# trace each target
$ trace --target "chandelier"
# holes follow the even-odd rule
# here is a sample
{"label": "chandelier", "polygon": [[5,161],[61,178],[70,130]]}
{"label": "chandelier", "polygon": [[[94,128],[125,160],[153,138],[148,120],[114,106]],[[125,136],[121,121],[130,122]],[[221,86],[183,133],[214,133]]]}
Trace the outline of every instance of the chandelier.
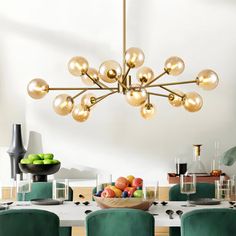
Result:
{"label": "chandelier", "polygon": [[[183,106],[188,112],[197,112],[202,108],[203,102],[202,98],[197,92],[183,92],[179,90],[169,88],[170,86],[186,84],[195,84],[201,88],[207,90],[211,90],[217,87],[219,79],[216,73],[210,69],[206,69],[201,71],[194,80],[176,82],[158,83],[155,82],[165,75],[174,76],[180,75],[184,70],[185,66],[184,62],[181,58],[174,56],[167,59],[164,64],[164,68],[162,74],[156,75],[152,69],[146,66],[143,66],[145,57],[143,52],[140,48],[132,47],[126,50],[126,0],[123,0],[123,69],[118,62],[112,60],[108,60],[102,63],[98,70],[92,68],[84,57],[78,56],[72,57],[68,63],[68,71],[74,76],[80,78],[87,87],[79,87],[75,88],[67,87],[60,88],[54,87],[50,87],[45,80],[38,78],[34,79],[29,83],[27,88],[29,96],[35,99],[42,99],[49,91],[66,90],[79,92],[73,96],[66,94],[61,94],[55,97],[53,104],[54,111],[62,117],[71,113],[75,121],[83,122],[88,119],[92,109],[95,105],[104,99],[117,93],[123,95],[131,106],[140,107],[141,116],[145,119],[150,119],[154,117],[156,109],[152,101],[153,96],[159,96],[167,98],[168,102],[174,107],[179,107]],[[130,76],[130,71],[138,68],[135,79]],[[106,93],[101,96],[94,95],[91,91],[102,91]],[[80,103],[75,104],[76,99],[81,96]],[[160,93],[155,89],[164,90],[166,93]]]}

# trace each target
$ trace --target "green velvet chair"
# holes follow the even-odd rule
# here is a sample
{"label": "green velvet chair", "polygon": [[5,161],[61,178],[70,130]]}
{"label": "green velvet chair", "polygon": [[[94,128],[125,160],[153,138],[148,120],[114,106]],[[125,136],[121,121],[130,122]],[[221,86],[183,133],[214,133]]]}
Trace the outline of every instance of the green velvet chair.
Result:
{"label": "green velvet chair", "polygon": [[155,232],[154,221],[154,217],[150,213],[140,210],[123,208],[117,209],[119,208],[114,208],[112,209],[98,210],[87,215],[86,220],[86,235],[89,236],[154,236]]}
{"label": "green velvet chair", "polygon": [[[37,199],[41,198],[44,199],[48,198],[52,198],[52,182],[33,182],[31,188],[31,192],[25,194],[25,197],[26,201],[29,201],[33,199]],[[70,227],[60,227],[60,228],[59,232],[60,236],[71,236],[72,228]],[[69,186],[69,196],[68,200],[71,201],[73,200],[73,191]],[[18,196],[17,197],[18,201],[22,201],[22,194],[18,194]]]}
{"label": "green velvet chair", "polygon": [[57,215],[48,211],[32,209],[20,209],[18,210],[10,210],[0,211],[0,236],[59,236],[59,219]]}
{"label": "green velvet chair", "polygon": [[232,209],[222,209],[204,209],[194,210],[190,212],[184,214],[181,218],[181,236],[236,236],[236,210]]}
{"label": "green velvet chair", "polygon": [[[215,196],[215,185],[210,183],[197,183],[196,188],[196,194],[194,194],[190,195],[190,199],[205,198],[214,198]],[[185,194],[181,194],[180,191],[180,185],[178,184],[173,186],[172,186],[169,191],[169,200],[172,201],[186,201],[187,199],[187,195]],[[181,227],[170,227],[169,232],[169,236],[179,236],[181,235],[180,228]]]}

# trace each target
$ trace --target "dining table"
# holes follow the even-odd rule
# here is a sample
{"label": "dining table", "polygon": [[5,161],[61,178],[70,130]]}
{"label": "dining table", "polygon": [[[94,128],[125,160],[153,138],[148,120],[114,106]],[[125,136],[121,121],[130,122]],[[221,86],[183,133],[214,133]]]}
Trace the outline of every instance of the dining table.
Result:
{"label": "dining table", "polygon": [[[60,227],[79,226],[84,226],[86,217],[89,211],[94,212],[102,209],[97,206],[96,202],[91,201],[88,205],[84,205],[83,202],[75,204],[75,202],[66,201],[62,204],[58,205],[36,205],[29,202],[15,202],[9,206],[9,209],[35,209],[46,210],[55,213],[59,217],[60,221]],[[149,208],[148,212],[154,216],[155,220],[155,226],[166,227],[177,227],[181,225],[181,216],[176,213],[179,209],[184,213],[194,210],[198,209],[213,208],[227,208],[231,207],[228,201],[223,201],[216,205],[197,205],[189,207],[185,207],[186,202],[176,201],[167,201],[165,206],[160,203],[153,205]],[[172,210],[173,212],[171,217],[167,214],[167,210]]]}

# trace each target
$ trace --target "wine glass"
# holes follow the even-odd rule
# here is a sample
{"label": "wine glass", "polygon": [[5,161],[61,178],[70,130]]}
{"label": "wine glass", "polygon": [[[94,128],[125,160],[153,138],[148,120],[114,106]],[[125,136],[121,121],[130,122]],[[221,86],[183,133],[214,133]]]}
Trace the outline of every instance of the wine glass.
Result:
{"label": "wine glass", "polygon": [[65,180],[53,180],[53,199],[63,202],[63,201],[68,200],[69,196],[69,180],[67,179],[63,179]]}
{"label": "wine glass", "polygon": [[[31,174],[27,174],[29,173],[25,174],[22,174],[24,175],[18,174],[16,176],[16,191],[17,193],[22,195],[22,200],[23,202],[26,201],[25,195],[27,195],[25,194],[31,192]],[[25,204],[24,202],[23,204]]]}
{"label": "wine glass", "polygon": [[196,193],[196,178],[195,174],[190,174],[188,175],[181,175],[180,178],[180,190],[182,194],[186,194],[187,196],[187,204],[182,206],[190,207],[195,205],[190,204],[190,194],[192,194]]}

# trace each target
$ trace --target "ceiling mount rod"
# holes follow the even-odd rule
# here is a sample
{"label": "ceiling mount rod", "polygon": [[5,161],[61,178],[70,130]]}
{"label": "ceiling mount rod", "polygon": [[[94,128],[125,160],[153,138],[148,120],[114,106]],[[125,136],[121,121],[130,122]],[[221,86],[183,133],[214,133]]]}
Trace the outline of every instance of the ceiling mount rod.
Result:
{"label": "ceiling mount rod", "polygon": [[126,0],[123,0],[123,75],[127,74],[126,73],[126,65],[125,61],[126,45]]}

